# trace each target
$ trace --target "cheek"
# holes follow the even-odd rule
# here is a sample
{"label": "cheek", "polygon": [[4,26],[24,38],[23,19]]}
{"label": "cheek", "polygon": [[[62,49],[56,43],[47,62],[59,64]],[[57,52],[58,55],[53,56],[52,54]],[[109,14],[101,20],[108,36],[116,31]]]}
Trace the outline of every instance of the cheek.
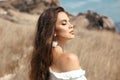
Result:
{"label": "cheek", "polygon": [[68,35],[69,31],[67,28],[59,28],[57,31],[57,35],[60,36],[64,37]]}

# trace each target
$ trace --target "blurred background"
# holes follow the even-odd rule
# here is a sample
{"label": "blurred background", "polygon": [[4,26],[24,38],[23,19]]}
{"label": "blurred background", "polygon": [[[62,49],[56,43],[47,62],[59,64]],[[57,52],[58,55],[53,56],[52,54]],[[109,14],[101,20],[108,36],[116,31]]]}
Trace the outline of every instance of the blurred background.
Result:
{"label": "blurred background", "polygon": [[78,55],[80,64],[82,68],[86,71],[86,77],[90,80],[120,80],[120,57],[120,20],[119,16],[120,12],[119,7],[120,9],[120,0],[0,0],[0,80],[29,80],[30,61],[32,50],[33,52],[33,42],[35,34],[36,24],[38,18],[43,11],[48,8],[51,7],[61,6],[65,8],[66,11],[68,11],[71,22],[75,27],[76,37],[72,40],[67,43],[65,47],[67,51],[72,52]]}

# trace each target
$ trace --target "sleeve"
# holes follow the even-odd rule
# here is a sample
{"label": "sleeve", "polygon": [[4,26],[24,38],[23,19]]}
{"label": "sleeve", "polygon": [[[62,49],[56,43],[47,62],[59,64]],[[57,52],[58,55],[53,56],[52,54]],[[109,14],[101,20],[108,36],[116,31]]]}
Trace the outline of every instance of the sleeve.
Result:
{"label": "sleeve", "polygon": [[87,78],[85,76],[85,71],[81,69],[77,70],[75,70],[67,72],[60,73],[52,72],[55,77],[61,80],[87,80]]}

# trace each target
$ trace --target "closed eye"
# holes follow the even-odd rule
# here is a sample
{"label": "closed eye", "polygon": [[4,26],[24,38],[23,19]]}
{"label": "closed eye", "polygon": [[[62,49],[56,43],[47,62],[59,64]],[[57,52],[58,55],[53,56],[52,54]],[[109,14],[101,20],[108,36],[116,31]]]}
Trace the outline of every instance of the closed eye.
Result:
{"label": "closed eye", "polygon": [[66,25],[66,22],[62,22],[62,25]]}
{"label": "closed eye", "polygon": [[66,25],[67,24],[67,20],[62,20],[61,23],[62,25]]}

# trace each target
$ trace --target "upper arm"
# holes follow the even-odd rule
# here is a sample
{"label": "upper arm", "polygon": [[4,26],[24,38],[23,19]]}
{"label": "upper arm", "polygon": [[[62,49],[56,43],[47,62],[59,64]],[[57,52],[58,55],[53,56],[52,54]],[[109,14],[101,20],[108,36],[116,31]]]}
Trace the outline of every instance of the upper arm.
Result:
{"label": "upper arm", "polygon": [[68,71],[80,69],[79,61],[77,55],[70,53],[66,54],[62,54],[60,58],[60,63],[59,68],[63,71],[65,72]]}

